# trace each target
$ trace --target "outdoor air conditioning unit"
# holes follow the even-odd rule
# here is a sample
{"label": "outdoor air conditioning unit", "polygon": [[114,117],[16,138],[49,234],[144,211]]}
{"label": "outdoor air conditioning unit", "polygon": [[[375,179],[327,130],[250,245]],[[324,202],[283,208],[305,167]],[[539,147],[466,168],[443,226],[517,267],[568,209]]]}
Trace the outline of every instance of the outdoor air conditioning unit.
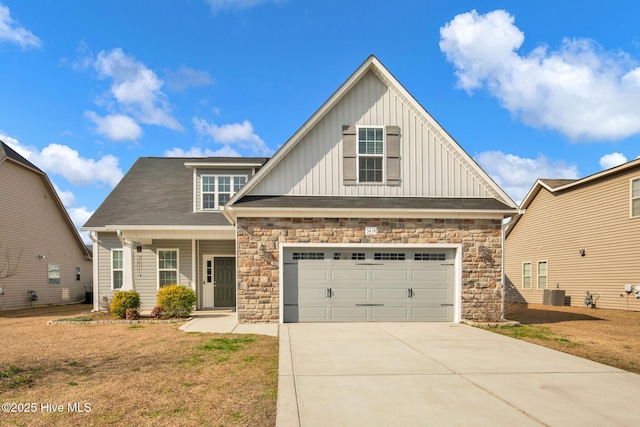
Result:
{"label": "outdoor air conditioning unit", "polygon": [[554,290],[544,290],[543,297],[543,305],[554,306],[564,306],[565,294],[565,290],[552,289]]}

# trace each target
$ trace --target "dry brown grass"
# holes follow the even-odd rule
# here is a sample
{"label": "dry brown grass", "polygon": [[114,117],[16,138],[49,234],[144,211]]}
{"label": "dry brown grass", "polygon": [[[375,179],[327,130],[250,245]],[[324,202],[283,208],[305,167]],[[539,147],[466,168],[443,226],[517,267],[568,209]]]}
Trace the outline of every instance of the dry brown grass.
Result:
{"label": "dry brown grass", "polygon": [[[188,334],[177,329],[181,323],[165,324],[110,324],[102,325],[70,324],[46,325],[47,321],[75,315],[90,310],[91,306],[81,305],[0,312],[0,330],[2,334],[0,354],[0,402],[36,403],[37,413],[12,414],[0,412],[0,425],[57,426],[122,425],[153,426],[275,426],[277,384],[278,338],[269,336],[226,334]],[[90,404],[90,412],[69,413],[67,403]],[[64,413],[53,413],[41,410],[41,404],[64,405]]]}
{"label": "dry brown grass", "polygon": [[489,330],[498,331],[506,335],[517,337],[540,345],[629,371],[640,374],[640,312],[573,307],[545,306],[537,304],[516,304],[508,319],[520,321],[523,326],[514,328],[489,328]]}

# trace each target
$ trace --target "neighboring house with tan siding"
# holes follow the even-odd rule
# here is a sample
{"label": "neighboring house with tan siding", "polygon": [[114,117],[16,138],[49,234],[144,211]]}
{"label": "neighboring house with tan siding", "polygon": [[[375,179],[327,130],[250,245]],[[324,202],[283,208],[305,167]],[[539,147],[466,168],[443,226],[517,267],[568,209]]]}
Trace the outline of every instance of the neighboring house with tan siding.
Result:
{"label": "neighboring house with tan siding", "polygon": [[486,306],[500,302],[502,283],[502,220],[517,213],[517,206],[404,88],[375,57],[370,56],[270,159],[238,158],[140,158],[84,226],[96,242],[97,295],[111,296],[118,289],[135,289],[140,293],[143,309],[155,306],[158,288],[175,282],[194,288],[198,296],[197,308],[236,307],[238,322],[423,321],[454,321],[477,318]]}
{"label": "neighboring house with tan siding", "polygon": [[90,251],[84,243],[46,174],[0,140],[0,270],[5,271],[17,267],[14,275],[3,279],[0,273],[0,287],[4,291],[0,298],[0,310],[24,308],[31,306],[80,302],[85,299],[85,283],[91,291],[93,271]]}
{"label": "neighboring house with tan siding", "polygon": [[[542,303],[544,290],[560,289],[565,291],[565,305],[584,306],[587,290],[596,300],[596,307],[625,310],[640,310],[640,299],[636,298],[636,290],[640,294],[640,159],[577,180],[538,179],[521,204],[523,214],[516,216],[506,231],[505,275],[507,285],[517,300],[532,303]],[[625,292],[625,285],[634,285],[631,292]]]}

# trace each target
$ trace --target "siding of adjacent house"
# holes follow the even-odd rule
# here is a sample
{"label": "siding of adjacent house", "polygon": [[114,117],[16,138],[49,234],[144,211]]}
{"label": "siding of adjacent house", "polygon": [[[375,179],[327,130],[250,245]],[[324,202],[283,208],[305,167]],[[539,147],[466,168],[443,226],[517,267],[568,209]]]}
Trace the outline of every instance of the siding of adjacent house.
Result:
{"label": "siding of adjacent house", "polygon": [[[83,301],[85,296],[85,283],[90,285],[92,281],[92,267],[91,260],[87,260],[81,247],[64,215],[63,209],[49,187],[45,182],[47,178],[39,173],[8,160],[0,162],[0,262],[4,261],[4,255],[9,251],[13,260],[22,251],[16,275],[0,281],[0,287],[4,289],[5,294],[0,296],[0,310],[30,307],[31,303],[27,290],[36,290],[39,299],[32,305],[59,304]],[[58,264],[60,268],[60,285],[48,285],[48,264]],[[76,267],[80,267],[80,280],[76,280]]]}
{"label": "siding of adjacent house", "polygon": [[[434,123],[414,108],[405,98],[382,81],[374,71],[369,71],[310,131],[250,192],[250,195],[381,196],[436,197],[494,197],[501,199],[486,180],[461,155],[458,147],[454,147],[448,136],[444,136]],[[364,185],[344,186],[342,178],[342,125],[368,125],[372,126],[395,125],[400,127],[400,186],[376,185]]]}
{"label": "siding of adjacent house", "polygon": [[[565,291],[572,306],[584,306],[585,291],[600,295],[596,306],[603,308],[640,310],[640,301],[624,292],[624,284],[640,284],[640,218],[630,218],[630,179],[640,177],[640,170],[636,168],[625,172],[562,192],[551,193],[543,187],[533,200],[506,240],[506,282],[514,287],[519,300],[534,303],[542,303],[543,290],[537,289],[537,262],[546,260],[548,264],[548,289],[556,289],[556,284]],[[522,289],[522,262],[532,262],[532,290]],[[579,252],[582,248],[587,252],[583,258]]]}

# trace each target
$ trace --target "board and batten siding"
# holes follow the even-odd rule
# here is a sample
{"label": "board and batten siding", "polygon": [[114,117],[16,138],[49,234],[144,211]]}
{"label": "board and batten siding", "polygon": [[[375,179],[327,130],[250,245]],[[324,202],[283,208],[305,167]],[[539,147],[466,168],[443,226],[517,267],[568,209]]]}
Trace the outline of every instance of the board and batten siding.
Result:
{"label": "board and batten siding", "polygon": [[[640,310],[640,300],[624,292],[624,284],[640,284],[640,218],[630,218],[630,179],[640,177],[640,171],[638,169],[571,190],[553,194],[542,188],[507,238],[505,243],[506,253],[505,268],[506,282],[514,287],[519,300],[531,303],[542,303],[543,290],[537,289],[537,262],[548,261],[548,288],[565,290],[572,306],[584,306],[585,291],[598,295],[597,308]],[[522,289],[522,262],[532,262],[531,290]],[[583,248],[586,252],[585,257],[579,254]]]}
{"label": "board and batten siding", "polygon": [[[0,263],[5,261],[4,255],[9,251],[13,262],[21,252],[16,275],[0,281],[0,288],[4,288],[4,295],[0,295],[0,310],[24,308],[32,306],[29,290],[36,290],[39,300],[33,302],[33,306],[41,305],[73,303],[83,301],[85,297],[85,284],[91,286],[93,273],[91,261],[87,259],[64,216],[62,208],[40,174],[17,164],[12,161],[6,160],[0,163]],[[48,285],[48,264],[56,264],[60,266],[60,285]],[[76,280],[76,267],[80,267],[80,280]]]}
{"label": "board and batten siding", "polygon": [[[501,197],[492,191],[490,184],[484,181],[445,136],[441,135],[436,127],[399,94],[386,85],[373,71],[369,71],[298,143],[251,191],[250,195],[316,195],[414,197]],[[400,182],[398,186],[380,185],[366,185],[344,186],[342,176],[342,131],[344,125],[373,126],[383,126],[392,125],[400,127]]]}

